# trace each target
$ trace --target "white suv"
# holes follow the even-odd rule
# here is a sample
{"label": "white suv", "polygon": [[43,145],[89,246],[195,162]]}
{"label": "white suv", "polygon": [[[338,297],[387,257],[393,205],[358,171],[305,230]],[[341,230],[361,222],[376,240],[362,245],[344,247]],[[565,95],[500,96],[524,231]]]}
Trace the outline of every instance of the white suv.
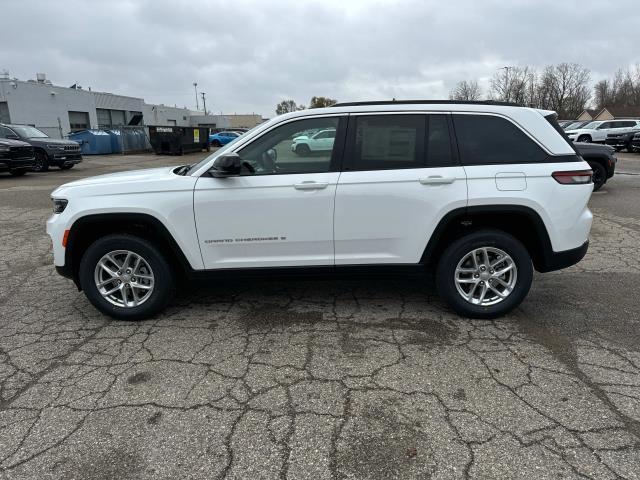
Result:
{"label": "white suv", "polygon": [[640,127],[640,120],[614,120],[610,121],[595,121],[588,124],[579,129],[569,130],[565,132],[571,140],[583,143],[605,143],[608,134],[613,133],[624,133]]}
{"label": "white suv", "polygon": [[[577,263],[586,253],[592,216],[587,206],[593,187],[590,169],[559,129],[553,112],[483,102],[409,101],[340,104],[327,108],[285,114],[259,126],[197,164],[111,174],[68,183],[53,191],[54,213],[46,224],[54,246],[54,263],[60,273],[73,279],[99,311],[120,319],[142,319],[159,312],[170,300],[174,287],[186,279],[218,278],[234,273],[284,273],[353,272],[412,273],[435,272],[437,288],[443,299],[459,314],[489,319],[503,314],[520,304],[530,288],[534,269],[545,273]],[[291,150],[294,138],[309,131],[335,131],[332,148],[301,157]]]}

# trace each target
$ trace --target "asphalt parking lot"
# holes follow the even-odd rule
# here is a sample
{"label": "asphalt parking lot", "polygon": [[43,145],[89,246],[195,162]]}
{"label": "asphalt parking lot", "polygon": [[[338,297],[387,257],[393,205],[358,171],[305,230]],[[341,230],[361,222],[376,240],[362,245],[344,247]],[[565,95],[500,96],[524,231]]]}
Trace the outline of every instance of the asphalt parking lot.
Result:
{"label": "asphalt parking lot", "polygon": [[188,289],[158,319],[136,323],[115,321],[100,315],[70,281],[57,276],[52,265],[51,244],[43,229],[51,210],[49,194],[57,185],[82,177],[121,170],[195,162],[205,153],[181,158],[149,155],[90,157],[74,169],[14,178],[0,174],[0,477],[17,479],[198,478],[540,478],[640,478],[640,155],[620,154],[619,174],[590,200],[595,216],[589,253],[579,265],[560,272],[536,276],[529,297],[511,316],[494,321],[460,319],[445,308],[431,287],[406,278],[301,281],[238,281]]}

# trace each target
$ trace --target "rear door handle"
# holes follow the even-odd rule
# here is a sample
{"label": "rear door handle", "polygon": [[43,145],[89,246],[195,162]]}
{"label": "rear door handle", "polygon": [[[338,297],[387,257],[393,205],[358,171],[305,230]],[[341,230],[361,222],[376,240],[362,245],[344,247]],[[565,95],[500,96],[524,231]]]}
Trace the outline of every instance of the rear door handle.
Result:
{"label": "rear door handle", "polygon": [[455,177],[430,176],[428,177],[419,179],[419,182],[424,185],[439,185],[450,184],[455,181]]}
{"label": "rear door handle", "polygon": [[300,190],[313,190],[322,189],[326,188],[329,184],[328,182],[323,182],[308,181],[297,184],[294,184],[294,188]]}

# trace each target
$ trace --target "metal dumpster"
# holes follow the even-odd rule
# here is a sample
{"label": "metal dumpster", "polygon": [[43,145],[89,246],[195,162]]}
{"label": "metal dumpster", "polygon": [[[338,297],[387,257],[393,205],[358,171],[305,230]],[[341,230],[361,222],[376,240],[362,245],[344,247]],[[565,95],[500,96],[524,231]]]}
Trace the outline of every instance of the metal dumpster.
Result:
{"label": "metal dumpster", "polygon": [[209,132],[209,127],[190,127],[168,126],[149,126],[149,140],[156,154],[182,155],[184,153],[201,151],[205,149],[209,151],[210,147],[208,142]]}
{"label": "metal dumpster", "polygon": [[113,152],[110,134],[102,130],[92,129],[69,133],[68,138],[77,142],[81,145],[82,153],[84,155],[110,154]]}

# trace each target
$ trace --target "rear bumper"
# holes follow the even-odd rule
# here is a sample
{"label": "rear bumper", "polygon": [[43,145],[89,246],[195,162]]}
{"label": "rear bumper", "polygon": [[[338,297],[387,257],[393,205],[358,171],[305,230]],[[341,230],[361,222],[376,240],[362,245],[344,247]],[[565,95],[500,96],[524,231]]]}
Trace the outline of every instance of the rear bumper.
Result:
{"label": "rear bumper", "polygon": [[536,267],[539,272],[548,272],[563,269],[576,264],[583,259],[587,252],[589,244],[588,239],[583,245],[577,248],[558,252],[550,251],[545,253],[543,261]]}

